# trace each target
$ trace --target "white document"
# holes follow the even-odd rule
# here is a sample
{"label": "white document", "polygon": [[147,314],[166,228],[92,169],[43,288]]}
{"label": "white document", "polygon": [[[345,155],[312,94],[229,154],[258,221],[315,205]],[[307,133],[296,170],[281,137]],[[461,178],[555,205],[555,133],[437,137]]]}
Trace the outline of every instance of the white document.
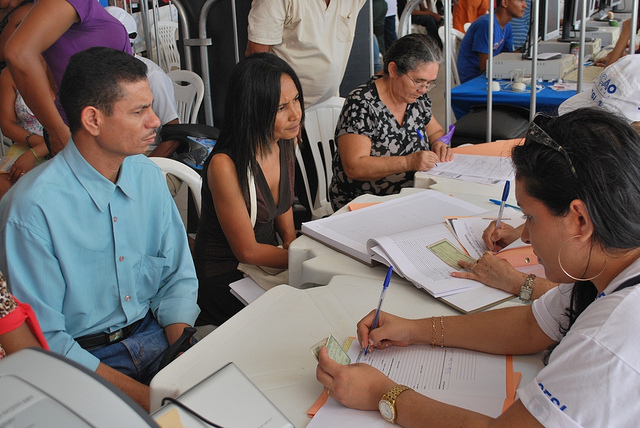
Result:
{"label": "white document", "polygon": [[513,180],[515,176],[515,171],[511,159],[506,157],[471,155],[457,154],[452,161],[439,163],[433,168],[428,171],[430,175],[456,179],[473,182],[487,184],[498,184],[507,180]]}
{"label": "white document", "polygon": [[[496,220],[498,211],[484,214],[483,217],[471,217],[451,219],[449,221],[455,233],[463,247],[467,250],[470,256],[474,258],[479,258],[485,251],[489,250],[482,238],[483,231],[489,226],[490,222]],[[502,220],[515,227],[523,223],[522,213],[510,207],[505,207]],[[526,245],[520,239],[508,246],[511,248],[518,248]]]}
{"label": "white document", "polygon": [[303,223],[302,228],[303,233],[337,250],[345,253],[367,264],[371,264],[371,256],[367,249],[367,241],[371,238],[378,238],[382,236],[419,228],[443,222],[444,217],[457,216],[470,216],[479,214],[486,211],[477,206],[432,190],[425,191],[388,201],[352,212],[337,215],[309,222]]}
{"label": "white document", "polygon": [[250,304],[256,299],[267,291],[261,287],[250,277],[246,277],[234,282],[229,284],[231,294],[232,294],[242,302],[245,306]]}
{"label": "white document", "polygon": [[441,223],[430,226],[398,233],[369,240],[366,246],[373,252],[393,264],[394,268],[398,274],[409,280],[417,286],[424,289],[435,297],[439,297],[457,293],[467,289],[481,286],[480,282],[464,279],[454,278],[450,275],[455,269],[448,265],[426,247],[441,240],[446,239],[459,249],[464,251],[458,243],[456,238],[443,221]]}
{"label": "white document", "polygon": [[[432,348],[426,345],[417,345],[406,347],[393,347],[382,350],[376,349],[365,357],[364,351],[355,340],[349,351],[352,361],[366,363],[376,367],[396,382],[410,386],[418,392],[439,401],[495,417],[500,416],[506,397],[506,357],[453,348]],[[330,397],[327,402],[317,413],[307,427],[313,428],[318,427],[330,427],[335,428],[361,426],[374,427],[390,427],[377,411],[363,411],[346,408]]]}

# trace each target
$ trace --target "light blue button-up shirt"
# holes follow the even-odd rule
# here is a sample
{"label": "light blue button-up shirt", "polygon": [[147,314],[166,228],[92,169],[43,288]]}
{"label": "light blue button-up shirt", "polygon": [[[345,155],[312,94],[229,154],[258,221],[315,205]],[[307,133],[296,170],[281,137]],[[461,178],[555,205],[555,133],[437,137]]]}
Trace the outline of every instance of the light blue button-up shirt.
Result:
{"label": "light blue button-up shirt", "polygon": [[3,251],[0,265],[15,296],[33,307],[51,349],[93,370],[98,367],[99,360],[78,345],[74,338],[100,332],[112,332],[143,318],[150,309],[162,327],[176,323],[193,324],[199,312],[197,304],[197,279],[183,224],[159,168],[143,156],[130,156],[123,161],[116,185],[106,179],[85,160],[71,139],[66,148],[55,158],[22,177],[0,202],[0,244]]}

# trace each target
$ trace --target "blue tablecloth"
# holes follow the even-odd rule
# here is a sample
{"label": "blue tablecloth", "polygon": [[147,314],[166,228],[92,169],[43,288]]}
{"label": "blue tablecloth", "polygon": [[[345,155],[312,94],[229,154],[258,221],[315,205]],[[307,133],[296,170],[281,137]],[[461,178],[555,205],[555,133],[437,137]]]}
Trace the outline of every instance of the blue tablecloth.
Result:
{"label": "blue tablecloth", "polygon": [[[473,105],[486,105],[487,101],[487,78],[484,76],[480,76],[456,87],[451,90],[451,96],[452,110],[457,119],[467,114]],[[536,106],[536,111],[556,115],[558,106],[569,97],[576,95],[576,91],[555,91],[549,88],[553,83],[549,82],[541,82],[544,88],[537,93]],[[524,107],[528,109],[530,105],[530,90],[522,93],[517,93],[505,90],[493,91],[493,104],[510,104]],[[509,81],[500,81],[503,88]]]}

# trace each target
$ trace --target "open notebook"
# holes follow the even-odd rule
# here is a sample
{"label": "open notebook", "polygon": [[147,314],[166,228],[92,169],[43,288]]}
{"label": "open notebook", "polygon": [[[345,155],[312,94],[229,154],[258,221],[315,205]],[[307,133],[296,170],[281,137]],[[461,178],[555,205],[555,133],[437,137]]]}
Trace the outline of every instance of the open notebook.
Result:
{"label": "open notebook", "polygon": [[[476,312],[506,300],[513,298],[512,294],[486,286],[476,281],[454,278],[449,275],[455,268],[447,264],[430,249],[431,245],[443,240],[450,242],[452,246],[464,252],[456,236],[445,221],[447,217],[487,217],[483,221],[488,224],[491,216],[495,217],[496,213],[487,213],[482,208],[435,191],[428,190],[348,213],[338,215],[302,224],[303,233],[333,248],[370,265],[377,262],[393,266],[395,272],[444,302],[464,313]],[[480,256],[476,253],[469,252],[475,258]],[[468,228],[475,233],[478,229]]]}

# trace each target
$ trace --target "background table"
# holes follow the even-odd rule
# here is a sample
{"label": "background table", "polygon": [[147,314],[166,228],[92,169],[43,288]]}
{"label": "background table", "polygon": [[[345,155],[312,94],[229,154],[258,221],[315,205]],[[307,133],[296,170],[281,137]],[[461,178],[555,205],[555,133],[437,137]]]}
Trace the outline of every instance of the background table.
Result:
{"label": "background table", "polygon": [[[300,290],[284,285],[273,288],[215,330],[156,375],[151,383],[151,411],[158,409],[164,396],[174,397],[187,390],[230,361],[234,362],[271,401],[275,404],[296,427],[305,427],[309,421],[306,412],[317,399],[324,387],[315,379],[316,361],[309,350],[311,346],[333,333],[339,342],[356,335],[356,322],[377,306],[382,280],[349,276],[335,276],[326,287]],[[453,310],[412,285],[399,283],[392,280],[384,302],[386,311],[413,318],[455,314]],[[541,355],[514,356],[514,370],[524,373],[522,383],[530,381],[542,366]]]}
{"label": "background table", "polygon": [[[459,119],[470,111],[471,107],[475,105],[487,105],[487,85],[488,79],[484,76],[480,76],[451,89],[451,97],[452,109],[457,119]],[[557,107],[564,101],[574,95],[576,95],[576,91],[555,91],[549,88],[553,83],[551,82],[542,82],[544,89],[537,93],[537,98],[536,111],[551,114],[557,114]],[[503,90],[493,92],[493,104],[509,104],[524,107],[528,109],[530,106],[530,91],[519,93]],[[503,85],[506,81],[500,80]]]}

